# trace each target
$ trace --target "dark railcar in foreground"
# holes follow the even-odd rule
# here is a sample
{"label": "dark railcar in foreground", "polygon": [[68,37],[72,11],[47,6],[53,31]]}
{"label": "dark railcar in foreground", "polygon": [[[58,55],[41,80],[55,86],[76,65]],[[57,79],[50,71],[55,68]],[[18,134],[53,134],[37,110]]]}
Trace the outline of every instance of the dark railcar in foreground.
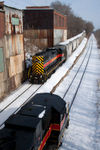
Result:
{"label": "dark railcar in foreground", "polygon": [[69,116],[68,105],[66,109],[66,104],[64,100],[58,96],[47,93],[42,93],[44,94],[38,94],[31,99],[26,105],[22,107],[20,111],[16,114],[13,115],[6,121],[4,129],[0,130],[0,150],[47,150],[49,145],[53,145],[57,146],[60,144],[61,140],[64,130],[68,125],[69,121]]}

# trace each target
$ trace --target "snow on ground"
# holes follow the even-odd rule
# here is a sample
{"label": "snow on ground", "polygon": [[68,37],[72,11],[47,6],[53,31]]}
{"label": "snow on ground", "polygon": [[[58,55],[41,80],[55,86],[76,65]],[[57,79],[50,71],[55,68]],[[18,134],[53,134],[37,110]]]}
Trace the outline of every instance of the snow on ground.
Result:
{"label": "snow on ground", "polygon": [[[58,149],[61,150],[100,150],[100,90],[98,95],[97,96],[98,90],[98,86],[97,82],[99,78],[100,80],[100,57],[98,53],[97,45],[94,36],[92,36],[93,40],[92,56],[91,57],[87,68],[86,73],[83,79],[80,90],[79,90],[74,103],[71,110],[70,115],[70,121],[69,128],[65,130],[64,136],[62,142],[62,146]],[[64,86],[61,87],[62,88],[63,87],[61,90],[62,92],[65,88],[65,81],[64,79]],[[59,88],[58,92],[60,89],[60,88],[59,86],[58,88]],[[70,75],[69,73],[69,77],[70,79]],[[57,94],[57,90],[55,93]],[[59,93],[58,93],[59,95],[61,94]]]}
{"label": "snow on ground", "polygon": [[[14,113],[16,112],[14,111],[18,111],[19,108],[24,104],[25,104],[25,102],[30,100],[31,97],[35,95],[34,92],[41,86],[39,85],[32,85],[29,89],[28,91],[27,91],[22,95],[18,98],[12,103],[10,105],[9,104],[13,99],[14,98],[18,95],[16,95],[16,92],[15,92],[11,95],[7,97],[7,102],[5,99],[4,102],[1,103],[2,107],[3,109],[4,107],[3,103],[5,103],[5,107],[7,105],[9,105],[5,110],[1,112],[0,113],[0,126]],[[17,89],[17,93],[23,90],[24,87],[20,88],[18,91]],[[25,85],[26,87],[26,84]]]}
{"label": "snow on ground", "polygon": [[68,59],[62,66],[57,69],[55,73],[51,75],[51,76],[42,87],[43,88],[39,89],[37,93],[50,92],[52,89],[60,80],[66,73],[72,65],[76,58],[82,51],[85,45],[86,45],[87,40],[85,37],[84,39],[77,49],[72,55],[72,56],[68,58]]}
{"label": "snow on ground", "polygon": [[[52,89],[65,74],[72,65],[77,56],[80,54],[84,47],[87,41],[87,40],[85,37],[84,39],[77,49],[67,61],[60,67],[56,70],[56,71],[38,91],[37,93],[39,93],[50,92]],[[15,112],[18,108],[19,107],[25,102],[26,98],[30,97],[30,95],[41,85],[33,85],[29,90],[28,92],[24,93],[23,98],[22,96],[13,103],[5,110],[1,113],[0,114],[0,125],[5,121],[6,121],[11,114]],[[21,92],[29,86],[31,85],[27,83],[24,84],[26,85],[22,85],[19,89],[15,90],[15,92],[14,92],[6,98],[0,103],[0,109],[1,111],[3,107],[4,109],[4,106],[6,106],[14,99],[19,95],[20,95]]]}
{"label": "snow on ground", "polygon": [[29,87],[30,87],[31,84],[30,84],[27,82],[22,85],[16,90],[12,92],[11,93],[11,94],[7,97],[1,102],[0,103],[0,110],[1,112],[3,108],[4,109],[6,106],[7,105],[9,104],[17,97],[22,93]]}
{"label": "snow on ground", "polygon": [[[69,127],[65,132],[64,134],[62,146],[58,149],[61,150],[100,150],[100,94],[98,91],[97,85],[97,80],[100,79],[100,58],[98,54],[98,51],[96,42],[93,36],[93,45],[92,56],[87,69],[86,74],[84,77],[84,79],[81,85],[81,90],[79,91],[73,106],[71,110],[70,117],[70,123]],[[67,71],[70,68],[74,61],[76,57],[82,50],[85,45],[87,40],[85,38],[79,47],[67,61],[60,67],[56,71],[47,81],[39,91],[40,92],[50,92],[52,88],[61,78]],[[66,84],[62,85],[63,86],[59,86],[64,93],[65,87],[66,89]],[[17,106],[14,102],[12,108],[14,109],[17,107],[19,102],[17,102]],[[10,112],[6,111],[5,110],[4,116],[1,117],[4,117]],[[67,82],[69,78],[70,80],[70,77],[71,71],[68,77],[67,76]],[[57,90],[55,93],[57,93],[58,92],[58,96],[60,94]],[[16,95],[16,91],[15,94],[13,91],[13,96]],[[6,101],[4,101],[5,105],[7,105]],[[81,58],[78,63],[79,64],[81,60]],[[19,91],[20,93],[20,89],[19,87]],[[64,82],[65,84],[65,79]]]}

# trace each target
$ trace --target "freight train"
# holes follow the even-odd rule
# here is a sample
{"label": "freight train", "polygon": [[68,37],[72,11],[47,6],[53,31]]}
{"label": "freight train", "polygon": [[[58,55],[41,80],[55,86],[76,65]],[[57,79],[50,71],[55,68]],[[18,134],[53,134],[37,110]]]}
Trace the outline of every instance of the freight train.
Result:
{"label": "freight train", "polygon": [[48,93],[41,93],[43,94],[38,94],[36,95],[26,104],[15,114],[12,115],[5,123],[5,127],[1,130],[0,131],[0,150],[45,150],[49,149],[49,146],[53,146],[56,147],[60,145],[61,141],[64,131],[64,129],[68,127],[69,121],[69,111],[68,106],[64,100],[60,97],[56,95]]}
{"label": "freight train", "polygon": [[53,47],[45,49],[43,52],[38,53],[29,60],[26,60],[26,66],[28,62],[28,64],[29,64],[27,68],[28,71],[27,76],[29,81],[35,83],[44,83],[47,79],[61,64],[66,61],[68,57],[72,54],[79,45],[85,36],[85,31],[80,34],[64,42],[59,43],[59,44]]}

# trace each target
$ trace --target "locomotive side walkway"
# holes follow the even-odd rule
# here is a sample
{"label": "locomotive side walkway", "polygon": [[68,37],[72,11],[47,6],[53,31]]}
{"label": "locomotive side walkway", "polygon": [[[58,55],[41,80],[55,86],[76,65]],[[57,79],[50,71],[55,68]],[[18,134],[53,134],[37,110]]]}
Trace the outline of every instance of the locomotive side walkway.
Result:
{"label": "locomotive side walkway", "polygon": [[[70,119],[69,128],[65,130],[64,136],[62,142],[62,146],[58,149],[61,150],[100,150],[100,87],[99,83],[100,79],[100,49],[97,49],[97,45],[95,37],[92,35],[93,42],[89,41],[92,47],[92,51],[91,55],[86,71],[79,89],[74,102],[71,109],[70,115]],[[55,93],[61,96],[62,96],[63,92],[67,86],[68,79],[70,79],[75,71],[75,70],[74,66],[73,68],[69,74],[69,76],[67,76],[58,88]],[[70,92],[69,95],[67,95],[65,99],[66,101],[72,98],[72,94]]]}

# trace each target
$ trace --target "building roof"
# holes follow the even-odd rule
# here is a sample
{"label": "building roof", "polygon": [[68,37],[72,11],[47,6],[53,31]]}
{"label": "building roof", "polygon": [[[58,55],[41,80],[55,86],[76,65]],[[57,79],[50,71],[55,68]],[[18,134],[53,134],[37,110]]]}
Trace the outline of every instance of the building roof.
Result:
{"label": "building roof", "polygon": [[21,10],[21,8],[16,7],[18,6],[9,5],[9,2],[7,6],[7,2],[5,3],[4,1],[0,1],[0,6],[1,10],[4,10],[4,7],[8,7],[12,9]]}
{"label": "building roof", "polygon": [[47,6],[28,6],[25,8],[30,9],[51,9],[51,7]]}

